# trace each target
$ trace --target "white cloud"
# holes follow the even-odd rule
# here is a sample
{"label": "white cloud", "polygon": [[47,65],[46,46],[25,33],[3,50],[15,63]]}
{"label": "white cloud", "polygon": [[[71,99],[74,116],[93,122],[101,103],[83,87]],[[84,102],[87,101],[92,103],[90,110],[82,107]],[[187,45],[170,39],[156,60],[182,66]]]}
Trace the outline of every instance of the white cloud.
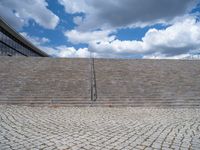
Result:
{"label": "white cloud", "polygon": [[162,54],[158,54],[148,55],[144,56],[143,59],[188,59],[192,56],[191,55],[187,53],[188,54],[184,54],[173,56],[167,56]]}
{"label": "white cloud", "polygon": [[59,3],[65,7],[65,11],[68,13],[78,13],[85,12],[88,6],[85,1],[86,0],[58,0]]}
{"label": "white cloud", "polygon": [[132,40],[126,41],[122,41],[118,39],[114,39],[117,37],[110,36],[109,32],[100,31],[94,32],[86,32],[82,33],[74,30],[65,34],[71,42],[76,43],[87,43],[89,46],[89,51],[98,53],[98,56],[102,56],[104,57],[112,55],[114,57],[120,56],[123,57],[130,55],[135,55],[140,54],[151,57],[151,56],[175,58],[178,58],[187,54],[191,51],[200,49],[200,23],[195,21],[197,20],[192,16],[179,21],[163,30],[151,29],[144,36],[141,41]]}
{"label": "white cloud", "polygon": [[39,46],[50,42],[50,40],[48,38],[44,37],[41,38],[37,37],[30,36],[26,33],[24,32],[19,33],[24,37],[26,37],[24,38],[30,41],[30,42],[37,46]]}
{"label": "white cloud", "polygon": [[90,57],[90,50],[89,52],[88,48],[82,48],[76,49],[73,47],[67,47],[66,45],[62,45],[54,47],[47,46],[45,45],[51,41],[47,38],[45,37],[39,38],[41,37],[37,37],[31,36],[24,32],[20,33],[20,34],[28,40],[39,48],[43,51],[52,56],[56,57],[60,57],[75,58],[86,58]]}
{"label": "white cloud", "polygon": [[81,25],[79,24],[83,23],[84,18],[80,16],[77,16],[73,18],[73,22],[77,25]]}
{"label": "white cloud", "polygon": [[170,56],[177,55],[178,55],[189,52],[191,50],[199,49],[200,45],[200,23],[196,22],[196,18],[187,18],[189,19],[185,19],[182,21],[178,22],[171,26],[163,30],[150,29],[142,40],[143,40],[143,45],[146,45],[145,49],[149,51],[155,52],[160,51],[158,52],[163,53]]}
{"label": "white cloud", "polygon": [[28,24],[24,21],[26,20],[20,19],[15,15],[15,13],[14,15],[12,11],[8,10],[8,8],[3,6],[3,4],[2,6],[0,1],[0,15],[3,19],[7,21],[9,25],[10,25],[16,29],[21,29],[23,25]]}
{"label": "white cloud", "polygon": [[196,51],[200,51],[200,22],[197,22],[195,17],[191,16],[192,17],[185,18],[166,28],[161,30],[155,29],[150,29],[141,40],[142,41],[132,40],[122,41],[113,36],[111,31],[103,31],[83,32],[74,30],[66,32],[65,34],[71,42],[76,44],[83,43],[90,45],[88,48],[82,48],[76,49],[73,47],[68,47],[64,45],[59,46],[55,47],[47,47],[42,45],[50,41],[47,38],[43,37],[44,38],[32,37],[24,33],[22,33],[25,37],[38,46],[43,50],[49,54],[58,57],[90,57],[90,52],[93,52],[95,55],[95,57],[128,57],[140,54],[139,55],[144,58],[152,58],[161,59],[165,58],[172,59],[182,59],[190,56],[189,52]]}
{"label": "white cloud", "polygon": [[19,29],[28,24],[28,22],[32,19],[37,23],[43,27],[49,29],[54,29],[57,25],[59,21],[59,17],[57,16],[51,11],[47,8],[48,4],[45,0],[22,0],[18,1],[12,0],[1,0],[0,3],[0,11],[1,17],[2,17],[12,26],[17,29]]}
{"label": "white cloud", "polygon": [[81,23],[80,21],[78,29],[86,31],[98,29],[114,29],[118,28],[141,26],[151,25],[157,23],[167,23],[177,17],[183,16],[196,6],[198,0],[157,0],[159,1],[151,0],[111,0],[59,0],[60,4],[61,4],[65,7],[65,11],[72,14],[81,12],[85,14],[84,20]]}
{"label": "white cloud", "polygon": [[69,57],[73,58],[76,57],[80,58],[89,57],[90,54],[87,48],[84,48],[76,49],[73,47],[59,46],[60,47],[56,47],[57,52],[57,56],[62,57]]}
{"label": "white cloud", "polygon": [[44,50],[44,51],[50,55],[55,57],[76,58],[89,58],[90,56],[90,51],[89,53],[88,48],[82,48],[76,49],[73,47],[68,47],[64,45],[60,45],[62,46],[53,47],[55,48],[50,47],[40,46],[40,49]]}
{"label": "white cloud", "polygon": [[73,30],[65,32],[65,36],[68,37],[68,40],[73,43],[75,44],[80,43],[89,43],[94,42],[96,43],[104,41],[111,41],[115,39],[115,36],[109,36],[112,32],[107,30],[101,31],[85,32],[81,32],[76,30]]}
{"label": "white cloud", "polygon": [[[84,43],[88,44],[88,50],[95,53],[97,57],[127,57],[136,55],[142,57],[146,57],[150,58],[156,56],[158,58],[179,58],[186,57],[190,51],[200,49],[200,24],[195,19],[195,15],[187,14],[197,5],[197,0],[162,0],[158,1],[150,0],[149,1],[143,0],[137,1],[139,0],[108,0],[110,1],[100,0],[96,1],[90,0],[59,0],[61,4],[65,7],[65,11],[72,14],[77,13],[84,13],[84,15],[74,17],[74,23],[78,25],[74,30],[65,32],[65,35],[71,43],[75,44]],[[157,23],[161,23],[169,26],[165,29],[161,30],[155,29],[150,29],[140,41],[132,40],[123,41],[118,39],[115,35],[116,29],[142,27],[156,24]]]}

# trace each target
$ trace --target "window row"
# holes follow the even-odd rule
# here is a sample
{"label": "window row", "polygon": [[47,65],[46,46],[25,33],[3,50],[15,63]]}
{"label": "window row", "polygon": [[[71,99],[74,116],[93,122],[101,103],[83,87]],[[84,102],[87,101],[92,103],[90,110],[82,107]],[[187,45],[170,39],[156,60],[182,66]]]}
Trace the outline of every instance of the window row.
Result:
{"label": "window row", "polygon": [[[10,48],[11,46],[14,51],[15,49],[17,54],[18,52],[23,54],[27,56],[38,56],[38,54],[27,48],[18,43],[14,40],[12,39],[1,31],[0,32],[0,40],[1,42],[6,44],[10,46]],[[7,49],[2,50],[1,46],[0,49],[1,51],[5,51]]]}
{"label": "window row", "polygon": [[0,56],[24,56],[24,55],[11,48],[4,44],[0,42]]}

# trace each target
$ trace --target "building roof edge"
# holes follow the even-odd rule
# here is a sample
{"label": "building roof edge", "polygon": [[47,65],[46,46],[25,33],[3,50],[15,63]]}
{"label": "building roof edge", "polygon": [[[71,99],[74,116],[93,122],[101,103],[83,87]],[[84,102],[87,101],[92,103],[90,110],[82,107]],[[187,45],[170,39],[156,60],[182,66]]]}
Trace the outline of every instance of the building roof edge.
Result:
{"label": "building roof edge", "polygon": [[25,39],[25,37],[24,37],[19,33],[12,27],[8,24],[6,23],[2,17],[0,17],[0,27],[1,27],[6,30],[6,31],[12,35],[17,39],[23,43],[27,46],[29,47],[35,52],[39,54],[44,57],[49,57],[49,55],[43,51],[41,50],[30,42],[29,40]]}

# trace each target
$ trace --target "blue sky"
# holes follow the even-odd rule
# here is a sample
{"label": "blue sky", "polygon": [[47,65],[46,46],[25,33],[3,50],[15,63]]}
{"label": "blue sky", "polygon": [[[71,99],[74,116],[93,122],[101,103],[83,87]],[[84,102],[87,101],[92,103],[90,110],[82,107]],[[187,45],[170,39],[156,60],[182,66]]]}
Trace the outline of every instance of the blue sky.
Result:
{"label": "blue sky", "polygon": [[200,4],[199,0],[122,0],[100,0],[96,1],[92,0],[22,0],[18,1],[14,0],[0,0],[0,16],[14,28],[29,40],[41,49],[54,57],[89,57],[91,52],[95,57],[112,58],[161,58],[177,59],[188,58],[193,53],[200,51],[200,21],[199,23]]}

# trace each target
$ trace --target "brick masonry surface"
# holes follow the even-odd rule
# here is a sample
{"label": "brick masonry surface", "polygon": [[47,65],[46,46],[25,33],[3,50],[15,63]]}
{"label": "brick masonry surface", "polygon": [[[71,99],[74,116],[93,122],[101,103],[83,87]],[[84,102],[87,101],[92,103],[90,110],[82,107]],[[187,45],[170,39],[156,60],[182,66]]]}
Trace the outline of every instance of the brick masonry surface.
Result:
{"label": "brick masonry surface", "polygon": [[68,150],[144,150],[142,149],[149,150],[159,149],[168,150],[200,150],[200,109],[188,109],[184,108],[180,109],[158,108],[110,108],[92,107],[88,108],[58,107],[34,107],[18,106],[0,105],[0,150],[16,150],[27,149],[36,150],[40,149],[49,150],[53,149]]}
{"label": "brick masonry surface", "polygon": [[[143,107],[151,106],[184,107],[200,107],[200,60],[140,60],[106,59],[94,59],[94,68],[96,73],[96,77],[97,101],[92,104],[94,106],[136,106]],[[91,63],[90,59],[75,59],[45,58],[2,57],[0,59],[0,104],[9,104],[42,106],[41,105],[46,106],[50,104],[52,105],[71,106],[75,107],[80,106],[91,106]]]}

